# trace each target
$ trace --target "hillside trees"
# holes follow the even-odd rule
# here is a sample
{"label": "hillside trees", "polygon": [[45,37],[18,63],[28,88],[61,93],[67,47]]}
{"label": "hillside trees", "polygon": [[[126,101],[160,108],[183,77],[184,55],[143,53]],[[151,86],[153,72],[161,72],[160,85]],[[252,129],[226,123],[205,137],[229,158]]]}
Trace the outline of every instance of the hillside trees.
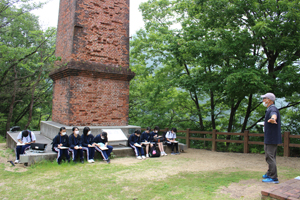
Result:
{"label": "hillside trees", "polygon": [[[0,3],[0,60],[0,93],[1,133],[14,125],[18,125],[24,128],[35,129],[39,127],[39,120],[45,120],[51,116],[51,107],[52,81],[48,78],[48,74],[52,67],[55,59],[54,53],[55,47],[55,36],[56,30],[53,28],[43,31],[39,25],[37,17],[29,13],[29,11],[39,6],[31,4],[27,1],[13,1],[7,0]],[[31,123],[34,117],[34,124]]]}
{"label": "hillside trees", "polygon": [[[163,85],[169,84],[168,89],[184,95],[183,99],[179,99],[182,103],[175,108],[176,112],[183,109],[182,105],[192,105],[193,109],[187,110],[184,116],[177,115],[178,118],[192,122],[191,128],[206,130],[217,129],[230,132],[237,131],[242,131],[253,128],[255,124],[263,118],[265,109],[261,106],[260,95],[267,92],[273,92],[278,98],[285,97],[285,108],[299,105],[299,92],[300,86],[299,82],[300,32],[300,8],[299,1],[275,0],[265,1],[247,0],[150,0],[140,5],[145,23],[145,29],[137,33],[132,42],[131,57],[133,68],[141,67],[150,75],[139,82],[140,85],[159,75],[158,83],[151,88],[142,96],[134,98],[131,102],[146,100],[148,95]],[[163,90],[159,90],[161,97],[165,96]],[[144,112],[152,112],[152,111],[140,109]],[[134,84],[133,87],[143,87]],[[285,112],[283,108],[281,112]]]}

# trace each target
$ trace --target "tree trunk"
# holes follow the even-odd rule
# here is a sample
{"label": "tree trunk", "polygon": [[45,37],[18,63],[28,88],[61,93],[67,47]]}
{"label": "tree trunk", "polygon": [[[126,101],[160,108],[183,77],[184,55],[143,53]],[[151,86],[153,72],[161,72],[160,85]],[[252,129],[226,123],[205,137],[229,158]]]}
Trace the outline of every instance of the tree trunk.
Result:
{"label": "tree trunk", "polygon": [[41,75],[42,71],[42,67],[40,67],[39,72],[38,78],[36,82],[33,86],[31,96],[31,100],[29,108],[29,115],[27,125],[26,123],[25,128],[26,130],[29,126],[31,122],[32,118],[33,105],[34,101],[34,95],[35,89],[40,80]]}
{"label": "tree trunk", "polygon": [[[234,117],[239,106],[242,100],[238,100],[236,104],[234,104],[236,105],[232,104],[231,109],[229,121],[228,127],[227,131],[228,133],[232,131],[233,121],[234,121]],[[229,135],[225,137],[227,138],[225,139],[229,140],[231,139],[231,135]],[[228,144],[230,143],[226,143],[226,146],[230,145]]]}
{"label": "tree trunk", "polygon": [[241,132],[242,133],[245,131],[247,124],[249,118],[251,113],[252,100],[253,94],[250,94],[249,97],[248,105],[246,114],[244,120]]}
{"label": "tree trunk", "polygon": [[[9,111],[6,124],[6,131],[9,131],[10,127],[10,125],[12,118],[13,112],[16,96],[17,85],[17,81],[14,81],[13,85],[13,89],[12,94],[11,103],[9,107]],[[17,75],[16,68],[14,65],[14,69],[13,67],[15,76],[14,78],[17,79]]]}

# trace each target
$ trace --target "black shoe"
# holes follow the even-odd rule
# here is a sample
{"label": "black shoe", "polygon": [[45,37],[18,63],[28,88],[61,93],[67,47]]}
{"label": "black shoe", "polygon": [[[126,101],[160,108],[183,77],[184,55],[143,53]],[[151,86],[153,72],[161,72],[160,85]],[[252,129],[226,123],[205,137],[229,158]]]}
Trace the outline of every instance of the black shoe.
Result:
{"label": "black shoe", "polygon": [[108,162],[106,163],[110,164],[110,159],[109,159],[105,161]]}
{"label": "black shoe", "polygon": [[61,165],[61,160],[59,160],[58,162],[57,160],[58,165]]}
{"label": "black shoe", "polygon": [[84,164],[84,160],[82,159],[79,161],[83,164]]}
{"label": "black shoe", "polygon": [[70,163],[70,159],[69,158],[68,163]]}
{"label": "black shoe", "polygon": [[78,164],[76,163],[78,162],[73,160],[73,163],[76,164]]}

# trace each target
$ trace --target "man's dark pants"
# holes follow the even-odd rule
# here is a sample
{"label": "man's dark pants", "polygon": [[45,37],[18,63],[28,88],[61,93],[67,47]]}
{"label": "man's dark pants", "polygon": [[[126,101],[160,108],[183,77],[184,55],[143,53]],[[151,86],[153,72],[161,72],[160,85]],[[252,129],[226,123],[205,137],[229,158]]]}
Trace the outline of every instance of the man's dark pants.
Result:
{"label": "man's dark pants", "polygon": [[268,170],[266,174],[267,175],[271,177],[273,179],[277,178],[277,173],[276,160],[277,144],[265,144],[264,147],[265,153],[265,157],[266,161],[268,164],[269,165]]}

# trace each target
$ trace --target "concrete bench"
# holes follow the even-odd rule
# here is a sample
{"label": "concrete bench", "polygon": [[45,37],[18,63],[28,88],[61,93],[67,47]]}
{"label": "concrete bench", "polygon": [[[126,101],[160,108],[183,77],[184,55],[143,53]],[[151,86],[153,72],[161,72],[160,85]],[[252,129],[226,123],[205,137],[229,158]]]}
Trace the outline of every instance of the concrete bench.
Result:
{"label": "concrete bench", "polygon": [[[20,157],[20,163],[23,163],[27,165],[30,165],[34,163],[39,162],[43,160],[55,160],[57,157],[57,153],[52,151],[52,139],[50,139],[42,135],[41,135],[39,131],[33,131],[36,137],[36,142],[39,143],[44,143],[48,145],[43,153],[38,153],[34,151],[28,150],[30,151],[26,151],[26,154],[21,154]],[[135,154],[132,148],[122,145],[117,146],[113,145],[112,144],[113,148],[114,146],[113,153],[115,156],[120,157],[135,156]],[[17,137],[20,132],[20,131],[13,132],[9,131],[6,136],[7,136],[6,142],[7,146],[8,147],[15,150],[17,142]],[[179,151],[183,152],[183,151],[187,150],[187,146],[184,144],[180,143],[178,144],[179,148]],[[167,154],[171,154],[171,148],[166,145],[164,145],[164,149]],[[102,159],[102,156],[97,151],[95,154],[95,159]],[[86,162],[86,154],[84,150],[84,156]],[[157,149],[158,151],[158,146]]]}

